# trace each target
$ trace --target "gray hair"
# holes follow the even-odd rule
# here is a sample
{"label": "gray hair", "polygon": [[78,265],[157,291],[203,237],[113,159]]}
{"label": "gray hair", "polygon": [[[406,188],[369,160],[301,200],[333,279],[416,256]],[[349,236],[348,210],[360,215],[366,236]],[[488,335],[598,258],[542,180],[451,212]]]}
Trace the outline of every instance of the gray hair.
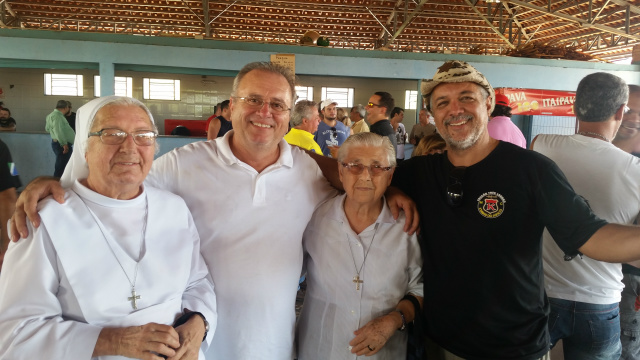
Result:
{"label": "gray hair", "polygon": [[56,104],[56,109],[63,109],[68,107],[69,106],[67,101],[65,100],[58,100]]}
{"label": "gray hair", "polygon": [[312,110],[318,105],[314,102],[309,100],[300,100],[295,105],[292,112],[291,117],[290,123],[291,127],[294,127],[302,124],[304,118],[311,120],[312,114]]}
{"label": "gray hair", "polygon": [[386,152],[388,160],[390,166],[396,166],[396,156],[394,147],[388,137],[379,135],[371,132],[361,132],[348,137],[338,150],[338,161],[343,162],[352,146],[362,146],[382,148]]}
{"label": "gray hair", "polygon": [[364,119],[366,115],[366,111],[365,107],[361,104],[359,104],[355,106],[350,110],[352,111],[355,109],[358,114]]}
{"label": "gray hair", "polygon": [[578,120],[588,122],[601,122],[606,121],[612,117],[623,105],[627,103],[629,95],[629,88],[623,79],[611,74],[602,72],[599,72],[588,75],[581,80],[576,91],[576,97],[574,105],[574,110]]}
{"label": "gray hair", "polygon": [[293,72],[288,68],[281,65],[268,62],[252,62],[243,67],[235,78],[233,83],[231,96],[237,96],[237,90],[240,82],[245,75],[254,70],[258,70],[277,74],[283,76],[290,86],[291,98],[291,104],[293,104],[297,96],[296,89],[295,91],[296,78]]}
{"label": "gray hair", "polygon": [[[104,107],[113,105],[118,106],[136,106],[144,110],[148,117],[151,127],[154,132],[158,133],[158,129],[153,120],[153,117],[149,109],[140,101],[134,98],[126,97],[117,97],[103,104],[100,108],[96,110],[93,117],[90,121],[89,132],[99,131],[99,129],[93,129],[96,124],[96,119],[97,115]],[[157,154],[160,150],[158,142],[156,140],[155,145],[155,153]],[[89,151],[90,147],[90,141],[87,144],[85,153]]]}

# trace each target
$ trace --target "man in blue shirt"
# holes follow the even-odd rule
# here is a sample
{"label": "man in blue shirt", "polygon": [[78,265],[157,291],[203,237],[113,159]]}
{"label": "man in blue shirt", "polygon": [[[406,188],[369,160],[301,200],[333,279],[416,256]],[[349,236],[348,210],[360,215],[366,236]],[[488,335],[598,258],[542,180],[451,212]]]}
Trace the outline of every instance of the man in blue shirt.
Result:
{"label": "man in blue shirt", "polygon": [[350,134],[350,129],[341,122],[337,121],[337,107],[338,103],[330,99],[327,99],[321,102],[320,110],[323,115],[323,120],[319,125],[314,139],[320,147],[324,155],[330,157],[336,157],[331,154],[337,154],[338,149]]}

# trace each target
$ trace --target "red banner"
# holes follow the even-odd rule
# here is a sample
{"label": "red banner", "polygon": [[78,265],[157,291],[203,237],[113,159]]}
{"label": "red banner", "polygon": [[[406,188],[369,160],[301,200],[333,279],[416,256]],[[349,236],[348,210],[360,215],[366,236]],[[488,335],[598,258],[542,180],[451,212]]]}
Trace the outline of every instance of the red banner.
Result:
{"label": "red banner", "polygon": [[532,89],[506,88],[497,88],[495,93],[501,93],[505,95],[509,98],[512,110],[512,114],[517,115],[539,115],[562,116],[568,116],[575,117],[573,110],[573,104],[575,100],[575,92],[567,91],[542,90]]}

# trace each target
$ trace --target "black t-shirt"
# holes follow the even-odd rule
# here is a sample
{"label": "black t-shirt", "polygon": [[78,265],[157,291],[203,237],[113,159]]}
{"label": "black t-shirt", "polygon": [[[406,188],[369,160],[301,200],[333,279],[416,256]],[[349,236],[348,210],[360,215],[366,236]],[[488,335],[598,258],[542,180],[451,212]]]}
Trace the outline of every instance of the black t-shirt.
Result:
{"label": "black t-shirt", "polygon": [[543,229],[546,225],[564,253],[573,254],[606,222],[596,217],[582,198],[576,195],[559,168],[550,160],[542,155],[502,141],[483,161],[466,168],[461,179],[463,195],[460,207],[452,207],[447,201],[446,189],[453,181],[449,176],[452,166],[445,153],[411,158],[400,165],[394,175],[392,184],[400,188],[416,202],[421,216],[424,285],[424,311],[428,335],[447,350],[466,359],[536,359],[548,352],[549,340],[547,326],[548,304],[544,291],[541,253]]}
{"label": "black t-shirt", "polygon": [[397,151],[397,143],[396,139],[395,132],[389,120],[381,120],[375,123],[370,126],[370,132],[375,133],[382,136],[387,136],[393,145],[394,151]]}
{"label": "black t-shirt", "polygon": [[76,117],[76,113],[74,112],[69,112],[65,117],[70,126],[74,132],[75,134],[76,128],[75,130]]}
{"label": "black t-shirt", "polygon": [[225,135],[226,133],[232,129],[232,123],[220,115],[220,116],[216,117],[219,119],[220,123],[220,128],[217,137],[221,137]]}
{"label": "black t-shirt", "polygon": [[7,118],[9,119],[0,119],[0,127],[9,127],[16,126],[16,120],[11,117]]}
{"label": "black t-shirt", "polygon": [[9,150],[7,146],[4,142],[0,140],[0,192],[13,187],[17,189],[22,185],[16,170]]}

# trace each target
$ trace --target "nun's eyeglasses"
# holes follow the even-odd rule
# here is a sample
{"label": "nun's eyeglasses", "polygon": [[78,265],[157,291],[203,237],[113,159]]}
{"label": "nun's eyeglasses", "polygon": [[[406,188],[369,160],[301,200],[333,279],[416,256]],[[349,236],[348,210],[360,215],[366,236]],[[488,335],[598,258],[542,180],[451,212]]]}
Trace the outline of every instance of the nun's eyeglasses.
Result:
{"label": "nun's eyeglasses", "polygon": [[129,133],[116,128],[108,128],[95,132],[88,133],[88,137],[95,136],[99,136],[102,143],[109,145],[119,145],[123,143],[129,135],[131,136],[135,143],[140,146],[150,146],[154,144],[158,135],[156,132],[149,130],[140,130]]}

